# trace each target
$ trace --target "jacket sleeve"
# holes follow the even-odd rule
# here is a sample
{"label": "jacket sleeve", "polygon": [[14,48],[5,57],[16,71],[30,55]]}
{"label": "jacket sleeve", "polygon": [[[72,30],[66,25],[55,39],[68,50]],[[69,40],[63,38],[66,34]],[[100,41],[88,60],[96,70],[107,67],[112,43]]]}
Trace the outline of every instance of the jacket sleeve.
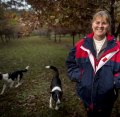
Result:
{"label": "jacket sleeve", "polygon": [[[117,61],[115,65],[113,70],[115,71],[113,73],[114,77],[114,82],[115,88],[120,89],[120,51],[115,55],[115,60],[113,61]],[[118,44],[119,50],[120,50],[120,42],[118,41],[115,42]]]}
{"label": "jacket sleeve", "polygon": [[75,47],[70,50],[72,51],[70,51],[66,61],[67,71],[67,72],[69,79],[73,81],[78,82],[80,81],[80,71],[79,67],[76,62],[75,56],[76,48]]}
{"label": "jacket sleeve", "polygon": [[120,73],[118,73],[118,75],[114,77],[114,80],[115,88],[120,89]]}

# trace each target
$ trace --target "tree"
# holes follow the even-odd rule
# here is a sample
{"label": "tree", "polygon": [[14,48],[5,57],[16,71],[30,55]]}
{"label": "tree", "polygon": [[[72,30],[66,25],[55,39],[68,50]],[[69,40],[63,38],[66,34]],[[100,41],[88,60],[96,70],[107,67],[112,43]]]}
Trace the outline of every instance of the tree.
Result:
{"label": "tree", "polygon": [[[73,32],[86,34],[87,33],[91,31],[90,24],[92,17],[93,13],[98,9],[104,9],[108,11],[112,17],[112,24],[111,33],[115,35],[117,38],[117,36],[119,32],[119,28],[120,26],[117,20],[116,19],[116,15],[114,14],[118,14],[116,9],[118,8],[117,6],[119,3],[120,5],[119,0],[81,0],[26,0],[27,3],[31,5],[35,12],[39,20],[39,23],[41,27],[60,27],[69,28],[67,29],[71,31],[67,31],[72,34],[73,34]],[[15,0],[10,0],[13,1],[17,1]],[[22,1],[24,0],[20,0],[18,1]],[[118,28],[117,26],[118,24]]]}
{"label": "tree", "polygon": [[116,21],[115,19],[117,26],[115,34],[116,38],[120,32],[120,0],[116,0],[114,4],[115,13]]}

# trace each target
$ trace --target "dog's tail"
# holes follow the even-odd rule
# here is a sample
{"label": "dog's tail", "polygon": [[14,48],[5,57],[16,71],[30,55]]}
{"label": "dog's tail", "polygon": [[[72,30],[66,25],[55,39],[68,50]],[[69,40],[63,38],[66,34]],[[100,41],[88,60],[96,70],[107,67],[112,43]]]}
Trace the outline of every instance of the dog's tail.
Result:
{"label": "dog's tail", "polygon": [[29,68],[29,66],[25,66],[27,67],[23,70],[20,71],[22,72],[27,72]]}
{"label": "dog's tail", "polygon": [[55,71],[55,77],[59,77],[59,73],[58,69],[54,66],[50,65],[51,66],[45,66],[45,68],[49,69],[53,69],[51,70]]}

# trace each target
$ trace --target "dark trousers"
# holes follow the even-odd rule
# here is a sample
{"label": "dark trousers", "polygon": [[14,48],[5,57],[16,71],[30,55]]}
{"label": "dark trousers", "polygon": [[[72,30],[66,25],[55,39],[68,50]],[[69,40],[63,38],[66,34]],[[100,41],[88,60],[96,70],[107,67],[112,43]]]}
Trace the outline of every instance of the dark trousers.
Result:
{"label": "dark trousers", "polygon": [[112,109],[106,109],[108,110],[103,110],[93,111],[95,110],[91,111],[87,111],[87,117],[110,117],[111,115]]}

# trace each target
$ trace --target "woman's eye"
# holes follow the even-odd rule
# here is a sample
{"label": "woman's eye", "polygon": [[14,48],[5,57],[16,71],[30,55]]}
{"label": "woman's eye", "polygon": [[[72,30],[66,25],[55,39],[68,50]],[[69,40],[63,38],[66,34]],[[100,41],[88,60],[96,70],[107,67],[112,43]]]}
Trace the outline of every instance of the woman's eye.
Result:
{"label": "woman's eye", "polygon": [[96,24],[99,24],[99,22],[96,22]]}
{"label": "woman's eye", "polygon": [[108,23],[104,22],[101,24],[105,25]]}

